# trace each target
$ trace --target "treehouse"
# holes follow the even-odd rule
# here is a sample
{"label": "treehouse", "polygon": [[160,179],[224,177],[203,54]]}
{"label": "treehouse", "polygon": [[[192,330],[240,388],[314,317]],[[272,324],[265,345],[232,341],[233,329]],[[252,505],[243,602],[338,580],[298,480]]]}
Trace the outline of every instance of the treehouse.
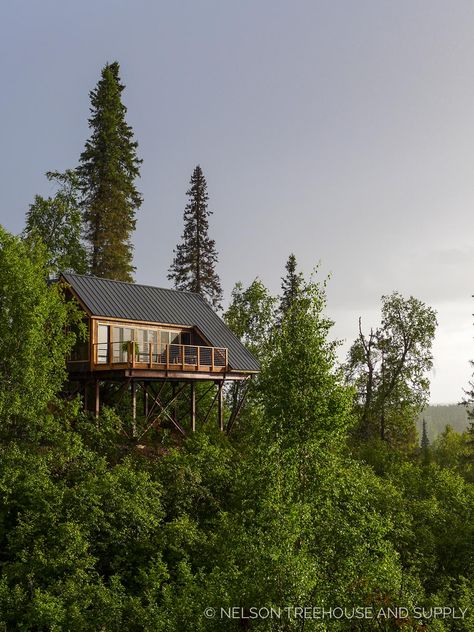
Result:
{"label": "treehouse", "polygon": [[[260,370],[258,362],[199,294],[122,282],[90,276],[63,273],[59,281],[66,285],[67,294],[76,300],[83,311],[89,340],[76,343],[67,364],[70,382],[78,385],[77,390],[82,390],[87,408],[88,394],[93,386],[95,400],[94,412],[99,415],[101,383],[113,382],[131,389],[133,419],[136,419],[137,389],[141,389],[144,401],[143,415],[148,416],[151,400],[154,408],[167,409],[171,402],[162,402],[157,394],[159,390],[156,385],[171,384],[174,399],[189,384],[191,429],[195,429],[196,422],[195,385],[199,382],[207,382],[217,387],[216,395],[219,423],[223,430],[223,386],[226,381],[247,381]],[[239,413],[234,410],[229,421]],[[243,402],[236,402],[239,408]]]}

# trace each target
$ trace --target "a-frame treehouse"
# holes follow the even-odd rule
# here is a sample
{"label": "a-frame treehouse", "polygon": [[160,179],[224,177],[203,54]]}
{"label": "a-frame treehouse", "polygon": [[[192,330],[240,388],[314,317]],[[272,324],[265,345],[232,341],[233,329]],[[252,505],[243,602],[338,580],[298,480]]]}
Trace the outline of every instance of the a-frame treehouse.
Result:
{"label": "a-frame treehouse", "polygon": [[[197,418],[205,423],[216,403],[219,427],[224,431],[223,388],[226,381],[247,381],[260,370],[258,362],[199,294],[117,281],[90,276],[63,273],[59,280],[66,285],[66,293],[75,299],[83,311],[89,335],[87,341],[77,344],[68,360],[69,382],[76,385],[76,392],[82,392],[85,406],[98,415],[101,404],[101,384],[114,383],[121,391],[129,390],[134,433],[136,433],[137,396],[141,394],[139,407],[146,424],[152,425],[167,420],[183,434],[196,428]],[[196,383],[207,382],[209,386],[205,392],[214,391],[211,405],[202,415],[197,412]],[[246,391],[245,387],[240,389],[227,423],[227,430],[231,427],[241,407]],[[186,412],[182,420],[177,417],[177,401]]]}

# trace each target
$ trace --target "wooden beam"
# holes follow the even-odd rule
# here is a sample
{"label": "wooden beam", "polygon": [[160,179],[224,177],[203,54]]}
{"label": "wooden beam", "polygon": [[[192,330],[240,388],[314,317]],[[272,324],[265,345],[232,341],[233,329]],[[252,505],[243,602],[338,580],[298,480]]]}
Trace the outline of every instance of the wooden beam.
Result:
{"label": "wooden beam", "polygon": [[95,400],[94,413],[96,418],[98,418],[100,413],[100,384],[99,380],[95,380]]}
{"label": "wooden beam", "polygon": [[191,426],[192,432],[195,432],[196,428],[196,393],[195,382],[191,382]]}
{"label": "wooden beam", "polygon": [[224,426],[223,403],[223,386],[224,382],[223,381],[218,384],[218,419],[219,427],[221,431],[224,431]]}
{"label": "wooden beam", "polygon": [[146,382],[143,382],[143,411],[145,418],[147,418],[149,413],[149,397]]}
{"label": "wooden beam", "polygon": [[[242,384],[243,388],[240,397],[234,406],[227,424],[226,430],[226,434],[229,435],[232,429],[233,425],[239,414],[245,401],[248,392],[250,387],[250,381],[248,380]],[[239,388],[241,385],[239,383]]]}
{"label": "wooden beam", "polygon": [[132,378],[131,382],[131,386],[132,420],[132,437],[136,437],[137,433],[136,422],[136,382]]}
{"label": "wooden beam", "polygon": [[157,416],[140,435],[139,438],[140,440],[157,422],[163,416],[167,417],[180,432],[184,436],[186,436],[186,432],[176,419],[168,411],[175,403],[181,392],[185,389],[186,385],[184,383],[166,404],[163,404],[160,400],[158,395],[154,396],[154,401],[153,408],[155,405],[162,410],[158,412]]}

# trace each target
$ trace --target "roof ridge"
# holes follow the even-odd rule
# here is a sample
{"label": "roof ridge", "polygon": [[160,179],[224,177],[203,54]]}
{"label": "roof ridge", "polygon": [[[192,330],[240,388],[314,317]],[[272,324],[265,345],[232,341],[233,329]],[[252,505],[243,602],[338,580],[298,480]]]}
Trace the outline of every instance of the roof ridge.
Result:
{"label": "roof ridge", "polygon": [[139,283],[129,282],[106,278],[104,277],[99,277],[95,275],[89,275],[66,272],[60,274],[63,276],[70,276],[88,279],[92,279],[102,281],[104,281],[121,284],[129,286],[140,287],[163,290],[163,291],[176,292],[184,294],[191,294],[199,297],[204,300],[200,293],[187,290],[180,290],[172,288],[167,288],[159,286]]}

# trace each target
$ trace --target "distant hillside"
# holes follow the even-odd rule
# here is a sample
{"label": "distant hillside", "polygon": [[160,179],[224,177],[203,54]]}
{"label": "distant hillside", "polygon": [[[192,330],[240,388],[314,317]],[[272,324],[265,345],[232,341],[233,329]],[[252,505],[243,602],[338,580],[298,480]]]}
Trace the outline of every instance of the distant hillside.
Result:
{"label": "distant hillside", "polygon": [[466,409],[464,406],[452,404],[450,405],[430,405],[424,409],[417,422],[417,428],[420,438],[422,430],[422,421],[424,417],[427,423],[427,432],[430,441],[434,440],[439,433],[443,432],[448,423],[456,432],[462,433],[467,427],[469,422]]}

